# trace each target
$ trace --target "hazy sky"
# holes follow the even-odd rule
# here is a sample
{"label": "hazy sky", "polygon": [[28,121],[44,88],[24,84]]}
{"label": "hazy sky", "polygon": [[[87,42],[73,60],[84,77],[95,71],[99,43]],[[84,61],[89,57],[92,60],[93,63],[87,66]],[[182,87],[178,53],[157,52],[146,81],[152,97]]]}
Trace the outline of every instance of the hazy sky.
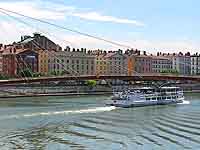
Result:
{"label": "hazy sky", "polygon": [[[179,51],[186,52],[186,51],[197,52],[200,48],[200,12],[199,8],[200,4],[199,0],[131,0],[74,0],[47,0],[49,1],[41,0],[34,0],[30,1],[22,0],[0,0],[0,7],[15,11],[23,14],[52,22],[69,28],[74,29],[110,40],[111,40],[136,48],[149,51],[150,52],[160,51],[169,52]],[[33,32],[40,32],[49,37],[57,43],[63,46],[68,45],[74,47],[101,48],[109,50],[110,49],[115,49],[122,48],[89,38],[63,30],[57,29],[53,27],[17,16],[20,19],[30,24],[30,27],[13,19],[0,12],[0,43],[8,43],[13,41],[17,41],[20,39],[20,35],[30,34]]]}

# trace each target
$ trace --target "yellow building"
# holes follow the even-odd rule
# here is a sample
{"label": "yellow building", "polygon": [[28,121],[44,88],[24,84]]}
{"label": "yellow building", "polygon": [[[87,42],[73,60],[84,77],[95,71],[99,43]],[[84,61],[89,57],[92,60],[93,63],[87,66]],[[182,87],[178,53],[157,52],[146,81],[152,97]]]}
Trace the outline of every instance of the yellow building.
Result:
{"label": "yellow building", "polygon": [[96,74],[99,75],[107,75],[107,60],[104,56],[106,55],[104,54],[99,54],[101,55],[97,55],[96,58]]}
{"label": "yellow building", "polygon": [[48,51],[40,50],[38,52],[38,72],[42,74],[47,75],[48,73]]}

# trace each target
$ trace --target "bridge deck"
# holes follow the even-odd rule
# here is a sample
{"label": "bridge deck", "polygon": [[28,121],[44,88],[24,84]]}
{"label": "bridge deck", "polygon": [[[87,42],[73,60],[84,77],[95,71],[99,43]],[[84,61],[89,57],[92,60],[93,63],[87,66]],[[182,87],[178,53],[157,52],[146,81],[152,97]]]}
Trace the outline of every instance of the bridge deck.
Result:
{"label": "bridge deck", "polygon": [[129,76],[110,76],[106,75],[98,76],[94,75],[86,76],[66,76],[48,77],[28,78],[26,80],[24,79],[16,79],[4,80],[0,80],[0,84],[8,84],[25,83],[43,82],[55,81],[59,81],[76,80],[98,80],[115,79],[131,81],[155,81],[172,80],[188,80],[193,81],[200,82],[200,76],[182,76],[166,75],[148,74],[150,75],[145,75],[135,76],[137,75]]}

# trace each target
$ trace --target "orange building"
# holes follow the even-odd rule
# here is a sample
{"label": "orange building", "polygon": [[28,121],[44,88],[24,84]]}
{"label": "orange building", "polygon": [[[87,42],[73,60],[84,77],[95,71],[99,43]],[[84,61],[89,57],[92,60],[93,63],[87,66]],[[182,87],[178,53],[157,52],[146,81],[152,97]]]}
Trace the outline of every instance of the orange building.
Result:
{"label": "orange building", "polygon": [[128,56],[127,60],[128,58],[128,64],[127,62],[128,66],[128,75],[131,76],[134,74],[135,70],[135,57],[133,56]]}

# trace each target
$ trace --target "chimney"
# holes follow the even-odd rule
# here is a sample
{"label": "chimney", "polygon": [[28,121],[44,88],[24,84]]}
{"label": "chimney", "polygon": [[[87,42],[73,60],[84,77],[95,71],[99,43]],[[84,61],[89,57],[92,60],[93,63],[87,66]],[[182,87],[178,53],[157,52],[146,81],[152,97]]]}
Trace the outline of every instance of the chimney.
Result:
{"label": "chimney", "polygon": [[22,37],[21,35],[21,41],[25,40],[24,39],[23,35]]}
{"label": "chimney", "polygon": [[70,52],[70,47],[68,46],[67,45],[64,51]]}

